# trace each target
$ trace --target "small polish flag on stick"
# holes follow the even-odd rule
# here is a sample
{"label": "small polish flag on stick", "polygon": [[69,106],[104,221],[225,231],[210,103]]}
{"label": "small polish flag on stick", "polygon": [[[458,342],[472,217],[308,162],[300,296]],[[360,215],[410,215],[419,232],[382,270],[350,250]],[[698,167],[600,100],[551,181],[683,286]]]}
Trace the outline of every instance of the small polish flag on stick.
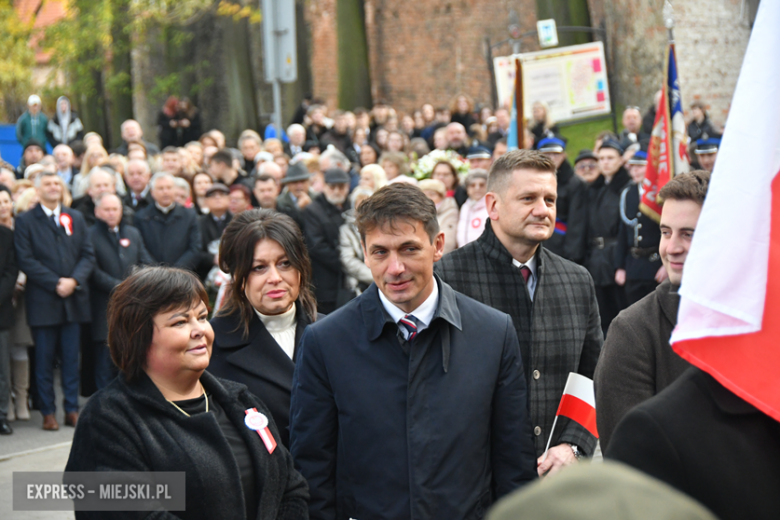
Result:
{"label": "small polish flag on stick", "polygon": [[550,445],[557,421],[559,416],[563,416],[575,421],[591,433],[594,437],[598,438],[598,434],[596,424],[596,416],[595,399],[593,381],[586,377],[576,373],[569,373],[568,379],[564,389],[563,395],[556,414],[545,451],[545,458]]}

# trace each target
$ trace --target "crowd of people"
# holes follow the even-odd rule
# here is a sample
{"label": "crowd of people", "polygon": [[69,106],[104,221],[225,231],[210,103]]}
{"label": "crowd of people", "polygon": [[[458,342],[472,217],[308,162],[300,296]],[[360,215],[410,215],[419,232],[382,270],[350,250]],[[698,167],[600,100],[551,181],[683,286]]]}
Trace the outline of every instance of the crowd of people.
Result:
{"label": "crowd of people", "polygon": [[[305,98],[287,129],[244,130],[232,148],[218,129],[202,133],[199,113],[187,99],[169,98],[158,118],[158,146],[147,140],[139,123],[129,119],[121,125],[122,145],[109,153],[100,134],[86,133],[66,97],[57,101],[57,115],[48,122],[35,95],[16,127],[24,152],[18,169],[0,163],[0,433],[12,434],[11,421],[30,419],[30,405],[43,415],[43,430],[58,430],[54,389],[55,364],[61,369],[66,425],[78,427],[68,471],[107,469],[172,471],[184,465],[209,473],[226,496],[206,509],[214,516],[229,507],[249,518],[328,518],[482,518],[496,498],[595,454],[599,439],[577,422],[554,418],[569,372],[595,379],[599,438],[606,456],[641,466],[622,445],[633,437],[621,432],[621,418],[693,369],[668,346],[679,303],[678,288],[719,145],[719,132],[700,103],[691,107],[689,153],[694,171],[677,176],[662,189],[663,212],[659,223],[639,211],[655,109],[625,108],[620,135],[603,132],[570,163],[565,140],[544,102],[536,102],[520,150],[508,151],[509,111],[478,106],[462,93],[446,108],[428,104],[404,115],[382,101],[369,109],[329,111],[322,101]],[[187,507],[199,507],[209,486],[188,480]],[[203,421],[191,429],[182,421],[211,410],[223,435]],[[99,390],[79,416],[79,386],[83,394]],[[131,428],[133,418],[147,422],[148,428]],[[178,428],[183,441],[170,440]],[[44,138],[54,147],[46,156]]]}

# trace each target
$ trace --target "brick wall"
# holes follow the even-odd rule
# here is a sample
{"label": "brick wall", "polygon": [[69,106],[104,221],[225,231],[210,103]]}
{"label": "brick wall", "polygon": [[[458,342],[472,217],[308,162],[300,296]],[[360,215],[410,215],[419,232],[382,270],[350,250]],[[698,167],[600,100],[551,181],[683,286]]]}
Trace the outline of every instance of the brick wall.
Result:
{"label": "brick wall", "polygon": [[[398,109],[408,112],[426,102],[444,106],[461,90],[483,104],[491,101],[491,79],[485,60],[485,36],[494,43],[507,39],[508,13],[513,8],[519,13],[522,31],[534,29],[536,21],[536,0],[365,0],[365,8],[373,98],[386,100]],[[742,0],[675,0],[677,56],[685,109],[696,99],[709,105],[711,115],[718,124],[725,122],[750,32],[747,13]],[[663,0],[589,0],[592,23],[597,27],[603,22],[607,30],[610,69],[616,101],[623,104],[648,107],[662,81],[664,53],[667,36],[662,17]],[[335,109],[338,89],[336,19],[336,0],[309,0],[307,10],[307,22],[311,32],[313,91]],[[537,50],[536,40],[524,41],[522,50]],[[506,45],[493,51],[496,56],[509,54],[512,50]]]}
{"label": "brick wall", "polygon": [[[708,106],[711,117],[718,124],[724,124],[731,101],[750,33],[747,10],[741,0],[674,0],[675,24],[674,34],[683,102],[686,111],[694,100],[703,100]],[[651,105],[654,92],[659,88],[663,80],[664,48],[667,41],[667,32],[662,21],[662,0],[590,0],[591,17],[595,25],[603,20],[607,29],[610,54],[611,71],[616,99],[619,103],[647,107]]]}
{"label": "brick wall", "polygon": [[[384,99],[402,111],[409,111],[427,102],[437,105],[447,105],[452,97],[462,91],[479,102],[489,104],[491,97],[491,76],[485,60],[485,36],[495,43],[508,38],[508,16],[511,8],[519,12],[522,31],[534,29],[536,22],[535,0],[365,0],[365,8],[373,100]],[[311,0],[307,13],[312,36],[312,60],[313,92],[335,108],[337,94],[335,0]],[[511,54],[509,45],[494,50],[494,55]],[[527,40],[524,49],[538,50],[535,41]]]}

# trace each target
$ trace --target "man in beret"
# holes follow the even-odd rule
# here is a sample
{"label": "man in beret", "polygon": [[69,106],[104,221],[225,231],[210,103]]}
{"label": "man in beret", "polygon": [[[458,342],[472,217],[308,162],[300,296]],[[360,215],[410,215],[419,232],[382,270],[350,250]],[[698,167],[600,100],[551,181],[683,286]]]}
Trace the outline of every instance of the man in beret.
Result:
{"label": "man in beret", "polygon": [[538,144],[538,151],[552,159],[557,169],[556,175],[557,182],[556,219],[553,235],[543,244],[547,249],[567,259],[580,264],[584,262],[586,247],[585,241],[587,232],[587,207],[585,197],[587,186],[584,181],[574,174],[574,170],[565,155],[566,142],[557,137],[547,137],[540,140]]}
{"label": "man in beret", "polygon": [[350,175],[340,168],[329,168],[324,173],[325,184],[322,195],[315,198],[303,211],[302,215],[304,235],[312,265],[312,276],[319,312],[327,315],[349,300],[340,301],[340,297],[346,298],[343,288],[343,275],[340,258],[339,241],[339,228],[344,222],[343,213],[349,189]]}
{"label": "man in beret", "polygon": [[699,139],[697,142],[697,146],[695,151],[696,157],[701,168],[711,173],[713,172],[715,163],[717,156],[721,139],[719,138],[708,138],[706,139]]}
{"label": "man in beret", "polygon": [[623,166],[623,147],[617,142],[611,139],[606,139],[598,150],[599,165],[601,172],[599,177],[590,184],[587,194],[588,204],[588,250],[585,264],[592,276],[594,281],[604,335],[606,336],[609,325],[614,318],[626,305],[625,290],[615,282],[616,265],[614,261],[620,224],[620,195],[631,179],[627,171]]}
{"label": "man in beret", "polygon": [[640,202],[644,192],[643,182],[647,165],[647,153],[641,150],[636,152],[628,162],[628,169],[632,182],[621,192],[620,214],[621,220],[617,247],[615,253],[615,283],[625,287],[627,305],[632,305],[654,290],[659,283],[666,279],[667,275],[660,258],[658,249],[661,233],[658,223],[640,211]]}

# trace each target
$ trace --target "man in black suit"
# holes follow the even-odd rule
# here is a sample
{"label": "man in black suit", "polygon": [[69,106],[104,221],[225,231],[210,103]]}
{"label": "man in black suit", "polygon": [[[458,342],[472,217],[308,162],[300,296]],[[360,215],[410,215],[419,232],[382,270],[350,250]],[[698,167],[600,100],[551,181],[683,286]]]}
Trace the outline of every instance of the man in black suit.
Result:
{"label": "man in black suit", "polygon": [[160,264],[188,269],[196,269],[201,251],[201,238],[195,212],[176,203],[174,199],[174,176],[164,172],[156,174],[151,180],[151,193],[155,203],[136,213],[135,224],[140,232],[148,251],[156,264]]}
{"label": "man in black suit", "polygon": [[[0,435],[7,435],[13,432],[7,421],[8,406],[10,401],[11,381],[10,355],[11,343],[11,329],[14,324],[14,314],[12,301],[18,272],[14,247],[14,231],[0,224]],[[0,190],[5,191],[10,199],[11,192],[3,185]]]}
{"label": "man in black suit", "polygon": [[[96,201],[98,197],[104,193],[116,193],[116,178],[114,174],[100,167],[96,167],[91,170],[88,176],[88,187],[86,195],[73,202],[72,207],[81,212],[88,226],[92,226],[96,221]],[[127,224],[132,224],[135,213],[131,207],[123,206],[123,219]]]}
{"label": "man in black suit", "polygon": [[137,211],[155,203],[151,196],[151,185],[150,187],[151,172],[148,161],[140,159],[131,159],[127,164],[124,177],[128,190],[124,200],[125,205]]}
{"label": "man in black suit", "polygon": [[698,500],[722,520],[775,520],[780,512],[780,448],[777,441],[780,436],[780,423],[762,412],[727,389],[712,376],[696,367],[691,367],[661,393],[632,409],[617,426],[604,457],[626,463],[664,482]]}
{"label": "man in black suit", "polygon": [[118,196],[109,191],[98,196],[95,203],[95,215],[98,219],[89,231],[95,252],[96,262],[90,282],[90,294],[92,314],[92,322],[91,329],[95,352],[95,382],[98,390],[104,388],[117,374],[106,343],[107,333],[107,306],[111,292],[129,274],[132,267],[141,264],[150,264],[155,263],[146,249],[139,231],[132,226],[124,222],[122,204]]}
{"label": "man in black suit", "polygon": [[36,381],[41,403],[41,412],[44,416],[43,426],[44,430],[57,430],[59,425],[55,417],[56,407],[53,384],[54,368],[58,342],[61,348],[62,383],[65,400],[65,425],[75,426],[78,417],[79,353],[81,324],[91,321],[88,280],[95,264],[95,255],[85,222],[80,212],[63,207],[60,203],[62,196],[62,186],[56,172],[43,171],[35,180],[40,204],[16,219],[15,244],[19,267],[27,275],[26,302],[27,317],[36,347]]}
{"label": "man in black suit", "polygon": [[198,224],[202,242],[198,273],[204,280],[211,269],[218,264],[217,259],[220,239],[226,227],[231,221],[233,216],[228,209],[229,203],[229,189],[224,184],[216,183],[206,191],[206,204],[210,213],[198,216]]}

